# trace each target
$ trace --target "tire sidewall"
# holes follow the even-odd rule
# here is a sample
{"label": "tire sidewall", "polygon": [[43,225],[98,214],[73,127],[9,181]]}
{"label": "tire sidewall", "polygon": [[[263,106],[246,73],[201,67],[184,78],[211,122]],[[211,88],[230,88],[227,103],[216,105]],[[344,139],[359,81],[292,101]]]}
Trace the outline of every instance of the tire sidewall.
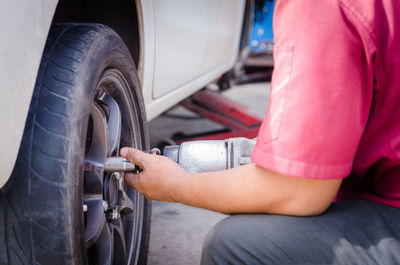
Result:
{"label": "tire sidewall", "polygon": [[[147,123],[144,108],[144,104],[140,88],[140,85],[134,64],[130,54],[120,38],[112,30],[105,26],[101,26],[105,33],[99,36],[94,40],[84,61],[78,77],[73,100],[75,104],[72,115],[75,119],[72,128],[69,150],[70,161],[69,168],[68,189],[70,205],[67,218],[71,221],[71,253],[75,264],[85,264],[87,260],[84,235],[85,233],[83,225],[83,212],[77,209],[82,209],[83,199],[83,169],[85,150],[85,140],[91,107],[100,80],[105,70],[111,68],[116,68],[121,72],[129,83],[131,89],[129,97],[131,105],[136,108],[137,118],[141,124],[141,138],[138,142],[143,145],[137,148],[147,149],[149,146]],[[141,213],[146,219],[146,203],[142,194],[138,194],[141,201]],[[139,234],[139,245],[143,235]],[[140,227],[139,231],[141,231],[144,224],[140,223]],[[143,218],[139,218],[141,222]]]}

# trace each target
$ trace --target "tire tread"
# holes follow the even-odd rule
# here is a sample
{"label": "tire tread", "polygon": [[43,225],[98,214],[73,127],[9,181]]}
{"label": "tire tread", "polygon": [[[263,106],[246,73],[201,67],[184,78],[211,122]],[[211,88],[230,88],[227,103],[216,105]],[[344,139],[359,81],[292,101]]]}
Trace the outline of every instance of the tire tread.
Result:
{"label": "tire tread", "polygon": [[[52,26],[43,54],[24,132],[22,142],[12,176],[8,184],[1,191],[0,219],[4,221],[4,240],[7,247],[4,260],[9,264],[72,264],[74,257],[71,248],[71,221],[67,214],[70,208],[68,197],[69,170],[67,165],[71,155],[69,147],[74,137],[71,132],[73,126],[80,117],[71,112],[76,101],[77,80],[84,65],[85,59],[90,53],[91,45],[99,38],[107,34],[117,36],[109,27],[97,24],[61,24]],[[43,193],[55,199],[50,202],[41,203]],[[40,166],[43,160],[46,160],[46,167]],[[58,213],[52,215],[54,211]]]}
{"label": "tire tread", "polygon": [[[37,110],[37,106],[43,99],[43,90],[47,91],[45,102],[50,102],[54,100],[61,101],[68,107],[73,101],[68,94],[74,83],[62,78],[77,72],[73,69],[67,68],[62,60],[58,61],[55,55],[59,54],[63,60],[68,59],[72,62],[79,63],[79,58],[85,55],[84,51],[68,47],[68,53],[64,49],[65,44],[60,40],[66,37],[66,32],[70,31],[75,25],[56,26],[49,34],[49,40],[45,49],[38,75],[36,86],[32,101],[24,134],[24,138],[30,137],[28,152],[20,152],[17,162],[26,169],[22,170],[14,170],[13,174],[14,182],[19,185],[13,185],[6,191],[7,201],[5,212],[6,224],[6,243],[8,247],[8,264],[39,264],[44,263],[51,264],[47,261],[53,260],[61,264],[68,264],[71,257],[68,247],[69,242],[64,242],[62,251],[56,251],[51,248],[55,237],[67,240],[65,228],[56,230],[57,225],[49,226],[36,219],[32,213],[42,213],[48,205],[38,205],[36,209],[31,209],[36,199],[30,188],[32,182],[35,177],[45,185],[50,185],[54,189],[58,189],[60,193],[65,193],[66,180],[64,175],[64,181],[60,182],[55,181],[53,176],[42,174],[32,166],[32,152],[40,149],[40,154],[47,158],[50,164],[61,161],[65,162],[66,158],[47,153],[42,148],[34,148],[38,129],[47,139],[60,138],[64,140],[68,140],[68,133],[60,134],[53,131],[40,121],[42,117]],[[68,123],[71,118],[66,112],[54,112],[47,105],[43,104],[45,112],[57,116],[64,127],[68,127]],[[33,232],[39,228],[46,236],[40,236],[44,240],[39,245],[34,243]],[[24,202],[15,198],[15,194],[21,194],[21,192],[26,194],[30,201]],[[68,210],[64,202],[56,208],[52,206],[52,210],[64,211]],[[45,81],[51,79],[52,87],[63,88],[56,91],[50,88]],[[31,242],[28,248],[22,244],[22,239]],[[25,177],[29,185],[22,181]],[[30,253],[26,253],[23,249],[28,249]],[[30,227],[28,231],[25,227]]]}

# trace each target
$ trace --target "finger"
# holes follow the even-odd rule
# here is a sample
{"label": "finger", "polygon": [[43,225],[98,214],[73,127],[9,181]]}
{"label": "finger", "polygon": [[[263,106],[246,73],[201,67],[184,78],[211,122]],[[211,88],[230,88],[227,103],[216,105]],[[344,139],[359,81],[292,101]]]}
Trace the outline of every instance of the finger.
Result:
{"label": "finger", "polygon": [[147,155],[143,152],[139,150],[134,148],[125,147],[120,150],[120,155],[128,160],[134,164],[137,165],[142,168],[144,167],[144,161]]}
{"label": "finger", "polygon": [[160,155],[161,153],[160,149],[158,148],[152,148],[151,151],[151,153],[156,153],[154,154]]}
{"label": "finger", "polygon": [[139,174],[129,173],[125,173],[125,182],[130,186],[134,188],[135,188],[135,186],[139,181]]}

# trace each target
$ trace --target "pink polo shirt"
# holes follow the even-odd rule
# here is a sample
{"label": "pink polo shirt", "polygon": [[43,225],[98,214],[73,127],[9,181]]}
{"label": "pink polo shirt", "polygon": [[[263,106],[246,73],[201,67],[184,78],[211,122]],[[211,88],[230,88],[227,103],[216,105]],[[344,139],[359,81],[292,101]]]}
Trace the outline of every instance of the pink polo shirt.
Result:
{"label": "pink polo shirt", "polygon": [[338,200],[361,198],[375,201],[400,208],[400,2],[396,0],[278,0],[274,16],[274,34],[275,38],[274,57],[275,68],[272,80],[269,110],[259,132],[257,143],[252,155],[253,162],[262,167],[284,174],[303,178],[326,179],[346,178],[343,183],[338,195]]}

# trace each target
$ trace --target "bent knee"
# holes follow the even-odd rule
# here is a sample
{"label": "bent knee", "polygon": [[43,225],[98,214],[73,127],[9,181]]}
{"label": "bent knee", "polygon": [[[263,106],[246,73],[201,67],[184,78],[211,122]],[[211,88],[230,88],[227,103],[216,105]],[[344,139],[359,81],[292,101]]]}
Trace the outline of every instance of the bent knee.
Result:
{"label": "bent knee", "polygon": [[[271,261],[270,264],[276,264],[276,254],[282,251],[276,246],[280,244],[271,239],[276,236],[270,234],[277,234],[275,218],[268,215],[247,215],[236,215],[226,218],[215,225],[209,232],[203,244],[202,264],[265,264],[265,262]],[[274,261],[270,260],[273,256]]]}
{"label": "bent knee", "polygon": [[[277,264],[290,263],[294,261],[302,261],[309,251],[310,247],[304,238],[310,238],[310,232],[315,231],[315,227],[309,222],[310,218],[305,218],[271,215],[260,215],[244,214],[229,217],[216,224],[209,232],[203,245],[202,264]],[[318,240],[315,240],[316,245],[312,248],[318,248]],[[310,259],[314,260],[315,256]]]}
{"label": "bent knee", "polygon": [[236,233],[238,228],[236,227],[235,223],[230,220],[235,217],[233,216],[224,219],[216,224],[208,233],[203,244],[201,264],[220,264],[233,263],[226,260],[231,258],[232,251],[234,251],[236,243],[237,237]]}

